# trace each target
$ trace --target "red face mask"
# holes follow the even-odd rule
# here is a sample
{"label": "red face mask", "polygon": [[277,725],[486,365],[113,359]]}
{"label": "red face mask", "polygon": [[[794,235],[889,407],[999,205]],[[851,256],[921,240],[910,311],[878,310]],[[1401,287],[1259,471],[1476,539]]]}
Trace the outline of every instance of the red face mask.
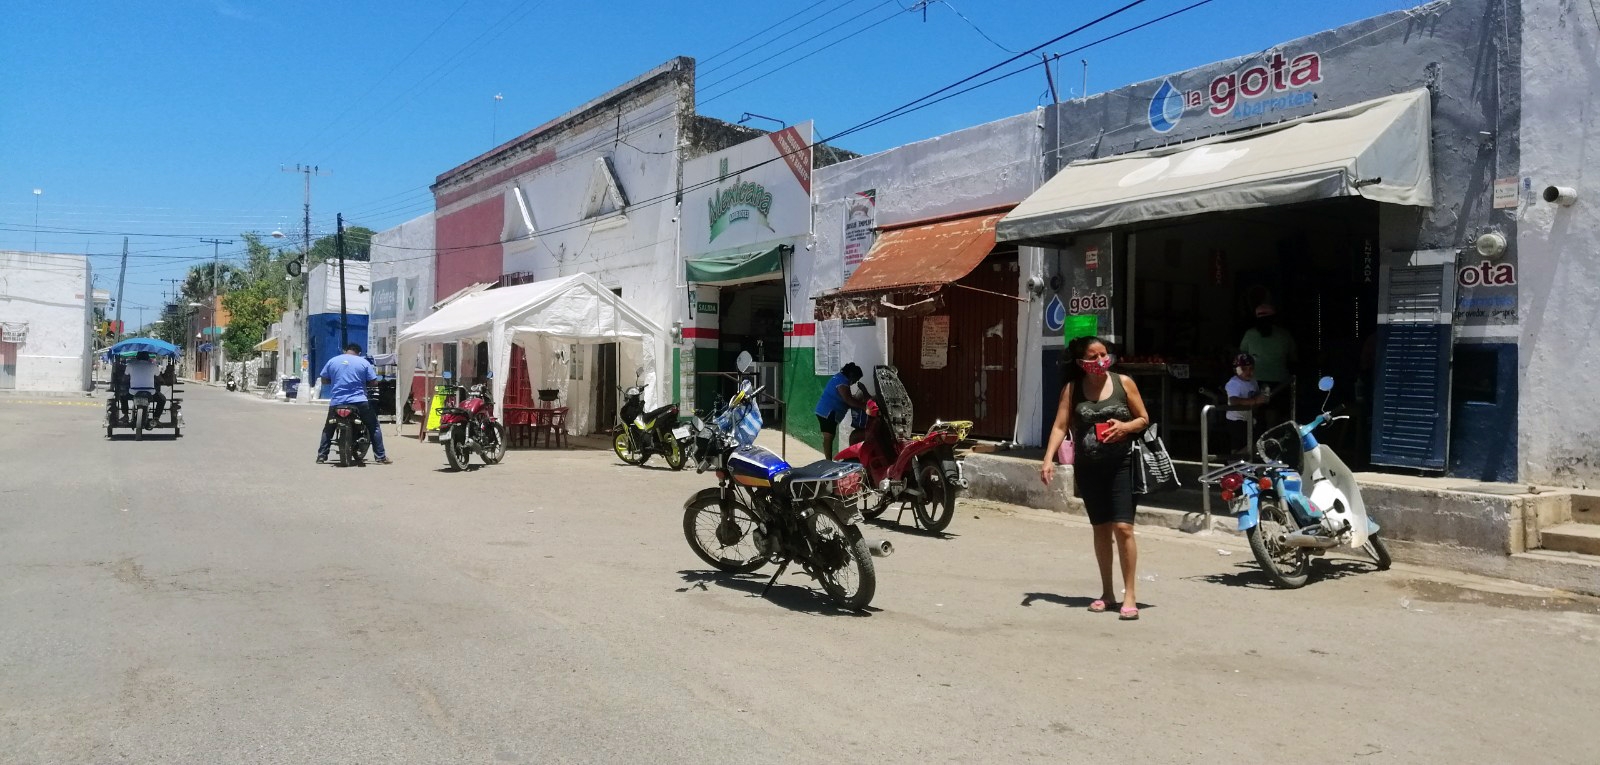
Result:
{"label": "red face mask", "polygon": [[1098,376],[1106,374],[1114,363],[1114,358],[1108,355],[1096,360],[1078,360],[1077,363],[1085,373]]}

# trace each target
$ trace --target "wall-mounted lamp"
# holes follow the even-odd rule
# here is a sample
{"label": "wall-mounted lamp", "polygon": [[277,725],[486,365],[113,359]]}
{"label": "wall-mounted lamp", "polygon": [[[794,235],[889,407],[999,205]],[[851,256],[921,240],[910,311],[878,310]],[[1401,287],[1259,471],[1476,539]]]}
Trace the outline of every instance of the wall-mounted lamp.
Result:
{"label": "wall-mounted lamp", "polygon": [[1489,231],[1479,236],[1475,242],[1475,248],[1479,255],[1488,259],[1497,259],[1504,253],[1508,245],[1508,240],[1504,235],[1496,231]]}
{"label": "wall-mounted lamp", "polygon": [[1577,191],[1574,187],[1556,186],[1547,186],[1541,195],[1545,202],[1557,204],[1564,207],[1573,205],[1577,200]]}

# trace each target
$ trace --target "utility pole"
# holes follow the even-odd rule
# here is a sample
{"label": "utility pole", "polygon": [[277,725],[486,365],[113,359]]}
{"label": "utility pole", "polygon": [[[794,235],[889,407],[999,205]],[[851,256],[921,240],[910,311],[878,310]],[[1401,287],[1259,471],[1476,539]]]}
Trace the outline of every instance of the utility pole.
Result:
{"label": "utility pole", "polygon": [[219,246],[223,243],[233,244],[233,240],[201,239],[202,242],[214,244],[214,253],[212,275],[212,296],[209,316],[211,327],[202,332],[211,335],[212,352],[208,356],[214,361],[210,365],[215,374],[208,375],[208,379],[213,381],[221,376],[221,365],[222,361],[218,361],[219,353],[221,349],[220,336],[217,332],[216,321],[218,309],[219,275]]}
{"label": "utility pole", "polygon": [[[310,222],[311,218],[311,180],[313,176],[324,175],[331,175],[331,171],[323,171],[317,166],[297,164],[293,171],[281,166],[280,171],[304,174],[303,238],[300,263],[301,267],[302,294],[300,303],[299,334],[305,344],[300,355],[307,375],[311,374],[309,366],[310,338],[309,308],[310,276],[309,252],[311,247]],[[300,400],[309,400],[310,380],[308,376],[303,376],[302,388],[309,392]]]}
{"label": "utility pole", "polygon": [[342,213],[338,213],[336,217],[336,228],[335,245],[339,271],[340,301],[340,326],[341,338],[339,352],[343,352],[349,343],[347,328],[346,303],[346,285],[344,251],[344,243]]}
{"label": "utility pole", "polygon": [[[116,300],[116,324],[119,334],[122,329],[123,294],[129,249],[129,237],[124,237]],[[141,313],[141,327],[142,325],[142,311]]]}

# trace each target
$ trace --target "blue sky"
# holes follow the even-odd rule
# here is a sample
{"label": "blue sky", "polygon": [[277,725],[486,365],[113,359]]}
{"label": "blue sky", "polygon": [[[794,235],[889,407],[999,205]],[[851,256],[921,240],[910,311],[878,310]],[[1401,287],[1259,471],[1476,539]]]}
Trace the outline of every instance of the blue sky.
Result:
{"label": "blue sky", "polygon": [[[169,279],[212,256],[202,238],[235,239],[241,231],[299,231],[303,177],[279,169],[305,162],[332,171],[314,181],[314,234],[331,232],[334,212],[379,231],[432,209],[427,186],[437,174],[678,54],[699,59],[700,113],[733,121],[748,111],[793,122],[815,119],[819,138],[845,129],[1061,34],[1131,0],[950,0],[917,11],[914,0],[798,0],[782,4],[741,0],[573,2],[566,0],[441,0],[437,2],[190,0],[72,3],[21,0],[8,4],[0,48],[0,248],[73,253],[116,253],[124,233],[132,239],[124,320],[153,320]],[[1213,0],[1201,7],[1073,56],[1062,65],[1062,97],[1077,96],[1086,57],[1092,93],[1261,49],[1283,41],[1416,4],[1415,0]],[[844,148],[872,152],[1029,110],[1044,101],[1043,71],[1016,77],[848,137]],[[1061,51],[1191,4],[1196,0],[1147,0],[1134,9],[1046,50]],[[115,288],[117,257],[96,255],[97,287]],[[221,245],[223,257],[237,257],[239,245]],[[728,50],[791,15],[795,18]]]}

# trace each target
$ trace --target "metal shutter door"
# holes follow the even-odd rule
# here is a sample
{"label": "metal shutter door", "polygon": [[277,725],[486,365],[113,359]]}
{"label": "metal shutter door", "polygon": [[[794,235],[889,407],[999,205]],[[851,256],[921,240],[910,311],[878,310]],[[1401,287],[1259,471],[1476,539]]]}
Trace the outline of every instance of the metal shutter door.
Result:
{"label": "metal shutter door", "polygon": [[1443,471],[1448,461],[1451,356],[1453,346],[1452,323],[1455,272],[1453,262],[1440,265],[1385,267],[1381,276],[1378,354],[1374,402],[1371,462],[1377,465]]}

